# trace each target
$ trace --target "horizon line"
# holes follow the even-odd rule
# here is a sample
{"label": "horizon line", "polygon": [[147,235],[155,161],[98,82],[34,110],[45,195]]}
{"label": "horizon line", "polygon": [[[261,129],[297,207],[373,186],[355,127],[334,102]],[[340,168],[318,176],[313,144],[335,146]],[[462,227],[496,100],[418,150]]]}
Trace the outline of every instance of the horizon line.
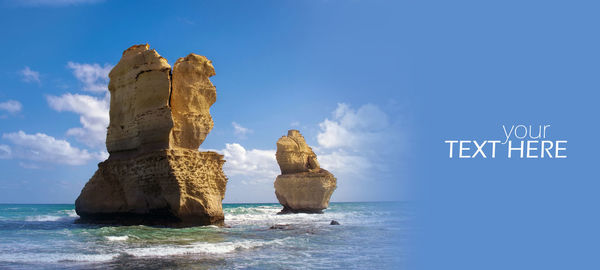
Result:
{"label": "horizon line", "polygon": [[[402,202],[409,202],[412,200],[385,200],[381,201],[341,201],[329,202],[332,203],[381,203]],[[0,205],[10,205],[8,204],[17,205],[74,205],[74,203],[12,203],[0,202]],[[231,204],[279,204],[279,202],[229,202],[225,203],[221,203],[224,205]]]}

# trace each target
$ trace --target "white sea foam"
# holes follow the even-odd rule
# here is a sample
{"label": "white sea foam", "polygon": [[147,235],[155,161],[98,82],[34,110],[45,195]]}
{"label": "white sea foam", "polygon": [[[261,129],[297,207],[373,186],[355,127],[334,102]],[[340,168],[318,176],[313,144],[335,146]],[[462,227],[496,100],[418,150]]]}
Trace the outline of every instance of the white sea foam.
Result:
{"label": "white sea foam", "polygon": [[38,221],[42,222],[51,221],[57,221],[65,217],[63,216],[45,215],[40,215],[36,216],[29,216],[25,218],[25,221]]}
{"label": "white sea foam", "polygon": [[79,217],[76,213],[75,210],[61,210],[55,215],[43,215],[29,216],[25,217],[25,221],[34,222],[46,222],[57,221],[66,220],[64,221],[73,220]]}
{"label": "white sea foam", "polygon": [[104,254],[91,254],[69,253],[18,253],[16,254],[0,254],[0,262],[30,263],[47,263],[70,262],[104,262],[112,260],[120,255],[116,253]]}
{"label": "white sea foam", "polygon": [[255,226],[270,226],[274,224],[279,224],[283,223],[288,224],[328,224],[331,220],[335,220],[345,225],[365,225],[366,223],[375,224],[385,222],[393,215],[391,212],[379,211],[375,212],[353,211],[331,211],[326,210],[324,214],[310,214],[300,213],[296,214],[276,215],[283,208],[280,206],[255,206],[257,207],[247,208],[243,207],[224,209],[225,215],[225,221],[227,225],[234,226],[254,225]]}
{"label": "white sea foam", "polygon": [[72,209],[70,210],[63,210],[59,211],[60,213],[67,214],[68,217],[78,218],[79,217],[76,212],[76,211]]}
{"label": "white sea foam", "polygon": [[225,219],[227,224],[232,226],[243,225],[258,225],[263,226],[281,223],[291,223],[295,224],[300,223],[311,223],[328,222],[334,219],[345,219],[348,213],[336,213],[314,214],[303,214],[305,213],[286,215],[276,215],[281,209],[281,207],[269,207],[261,206],[253,209],[252,213],[246,213],[238,214],[230,212],[225,212]]}
{"label": "white sea foam", "polygon": [[109,241],[125,241],[129,239],[129,236],[125,235],[126,236],[105,236],[105,238]]}
{"label": "white sea foam", "polygon": [[280,244],[288,239],[287,238],[270,241],[250,240],[246,240],[235,242],[228,242],[214,243],[202,242],[181,246],[176,246],[164,245],[152,247],[128,249],[124,253],[137,257],[154,257],[171,256],[195,254],[211,254],[216,255],[229,253],[240,250],[256,248],[262,246],[272,244]]}

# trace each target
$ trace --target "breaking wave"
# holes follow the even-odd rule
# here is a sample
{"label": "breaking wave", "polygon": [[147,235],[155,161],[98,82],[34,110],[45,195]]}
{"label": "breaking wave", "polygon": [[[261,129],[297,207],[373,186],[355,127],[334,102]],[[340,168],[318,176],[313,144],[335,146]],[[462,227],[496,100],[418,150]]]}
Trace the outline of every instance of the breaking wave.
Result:
{"label": "breaking wave", "polygon": [[30,222],[42,222],[63,221],[70,221],[75,219],[79,217],[76,213],[75,210],[61,210],[56,213],[58,214],[48,215],[47,215],[26,216],[24,220]]}
{"label": "breaking wave", "polygon": [[105,236],[105,238],[109,241],[125,241],[129,239],[129,236],[125,235],[126,236]]}
{"label": "breaking wave", "polygon": [[19,253],[17,254],[0,254],[0,262],[27,263],[49,263],[72,262],[103,262],[110,261],[121,255],[117,253],[105,254],[89,254],[67,253]]}
{"label": "breaking wave", "polygon": [[180,246],[171,246],[167,245],[143,248],[139,248],[129,249],[125,251],[126,254],[137,257],[154,257],[171,256],[197,254],[223,254],[241,250],[256,248],[261,246],[277,244],[281,244],[288,239],[279,239],[270,241],[248,240],[233,242],[207,243],[208,242],[195,243],[190,245]]}

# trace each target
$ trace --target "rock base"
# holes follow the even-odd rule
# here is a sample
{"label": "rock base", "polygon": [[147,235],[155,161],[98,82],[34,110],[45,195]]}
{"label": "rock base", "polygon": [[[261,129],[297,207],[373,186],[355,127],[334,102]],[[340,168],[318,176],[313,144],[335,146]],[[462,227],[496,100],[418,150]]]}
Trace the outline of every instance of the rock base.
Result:
{"label": "rock base", "polygon": [[274,184],[276,196],[280,203],[285,208],[278,214],[301,213],[322,213],[322,210],[328,207],[330,197],[336,188],[336,179],[331,173],[321,168],[318,172],[305,172],[279,175],[276,179]]}
{"label": "rock base", "polygon": [[318,210],[314,209],[294,209],[284,206],[284,207],[279,213],[278,211],[277,215],[295,214],[299,213],[314,214],[323,214],[323,213],[322,209]]}
{"label": "rock base", "polygon": [[222,169],[224,161],[223,156],[214,152],[200,152],[196,150],[182,149],[170,149],[151,152],[132,157],[125,155],[113,155],[107,160],[100,163],[96,172],[83,189],[75,204],[76,211],[80,218],[77,222],[84,223],[116,224],[129,225],[137,224],[182,227],[214,224],[219,225],[223,224],[224,216],[221,203],[224,197],[227,179]]}

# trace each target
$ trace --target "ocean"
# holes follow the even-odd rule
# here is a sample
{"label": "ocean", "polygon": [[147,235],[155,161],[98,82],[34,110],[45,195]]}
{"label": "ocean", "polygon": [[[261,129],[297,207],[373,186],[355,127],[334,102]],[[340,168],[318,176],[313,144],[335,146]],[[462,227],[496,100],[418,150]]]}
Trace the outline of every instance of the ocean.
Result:
{"label": "ocean", "polygon": [[[168,228],[144,226],[104,226],[73,223],[78,218],[72,204],[0,204],[0,269],[403,269],[407,262],[411,219],[409,202],[382,202],[378,203],[331,203],[325,214],[298,214],[276,215],[283,208],[278,204],[224,204],[225,227],[207,226],[184,228]],[[329,225],[332,220],[338,221],[341,225]]]}

